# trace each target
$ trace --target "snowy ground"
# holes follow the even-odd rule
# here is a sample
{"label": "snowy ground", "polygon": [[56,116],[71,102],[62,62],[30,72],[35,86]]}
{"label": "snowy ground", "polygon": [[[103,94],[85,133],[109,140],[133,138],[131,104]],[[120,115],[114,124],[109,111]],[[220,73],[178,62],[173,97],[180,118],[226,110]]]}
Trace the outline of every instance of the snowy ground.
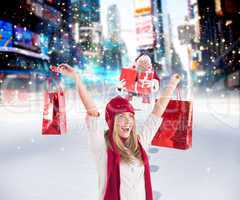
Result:
{"label": "snowy ground", "polygon": [[[0,200],[97,200],[97,180],[95,166],[88,147],[87,138],[84,129],[84,118],[85,114],[83,108],[75,94],[69,92],[67,99],[68,123],[69,129],[68,134],[60,136],[41,136],[42,107],[41,94],[37,100],[23,104],[8,105],[0,104]],[[235,95],[221,94],[213,96],[200,97],[194,96],[193,147],[186,151],[152,147],[149,153],[152,173],[153,189],[159,200],[239,200],[240,196],[239,186],[240,182],[240,114],[240,99]],[[138,111],[137,120],[139,124],[145,119],[146,113],[150,111],[152,106],[142,106],[139,101],[135,100],[135,106],[143,111]],[[97,98],[101,110],[103,110],[106,100],[110,97],[98,93]]]}

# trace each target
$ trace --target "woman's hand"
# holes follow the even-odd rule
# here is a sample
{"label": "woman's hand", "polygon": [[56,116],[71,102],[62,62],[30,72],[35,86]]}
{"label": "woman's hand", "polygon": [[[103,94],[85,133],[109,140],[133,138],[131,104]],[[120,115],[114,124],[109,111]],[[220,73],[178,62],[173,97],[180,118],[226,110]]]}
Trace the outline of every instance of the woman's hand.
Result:
{"label": "woman's hand", "polygon": [[176,73],[177,74],[173,74],[170,79],[168,86],[169,87],[173,88],[174,90],[180,81],[181,79],[181,76],[180,75]]}
{"label": "woman's hand", "polygon": [[62,74],[63,75],[70,77],[74,79],[76,79],[77,75],[77,73],[75,69],[69,65],[64,63],[61,64],[57,66],[59,67],[52,67],[50,68],[51,70]]}
{"label": "woman's hand", "polygon": [[100,116],[99,115],[99,111],[98,113],[97,107],[94,102],[91,98],[85,86],[81,81],[75,69],[69,65],[64,63],[61,64],[57,67],[51,66],[51,70],[69,77],[73,78],[76,82],[76,87],[78,91],[79,95],[86,110],[89,116],[90,115],[96,117]]}
{"label": "woman's hand", "polygon": [[175,81],[179,82],[181,80],[181,76],[180,75],[176,73],[177,74],[173,74],[170,79],[170,81],[176,82]]}

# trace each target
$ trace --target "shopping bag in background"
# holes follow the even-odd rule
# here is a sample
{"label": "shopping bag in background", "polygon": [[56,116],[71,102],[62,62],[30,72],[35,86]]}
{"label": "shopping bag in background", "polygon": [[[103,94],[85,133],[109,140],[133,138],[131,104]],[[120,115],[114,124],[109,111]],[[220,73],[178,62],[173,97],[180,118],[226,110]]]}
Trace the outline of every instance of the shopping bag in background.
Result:
{"label": "shopping bag in background", "polygon": [[133,68],[122,68],[120,77],[120,81],[122,80],[126,81],[125,82],[124,88],[129,92],[135,92],[135,85],[137,77],[137,71]]}
{"label": "shopping bag in background", "polygon": [[[42,135],[56,135],[65,134],[67,131],[66,115],[65,104],[65,98],[63,90],[60,85],[60,84],[59,80],[57,83],[58,85],[56,90],[52,91],[53,90],[48,90],[44,92],[44,109],[43,113],[42,130]],[[51,79],[49,82],[50,83]]]}
{"label": "shopping bag in background", "polygon": [[166,147],[180,149],[184,150],[190,148],[192,145],[192,120],[193,114],[192,103],[191,101],[175,100],[170,100],[170,101],[163,115],[163,120],[161,125],[152,141],[152,145],[163,147]]}
{"label": "shopping bag in background", "polygon": [[140,72],[138,73],[137,88],[137,93],[141,95],[147,95],[151,94],[152,90],[152,85],[151,87],[153,79],[154,71],[150,70],[144,72]]}

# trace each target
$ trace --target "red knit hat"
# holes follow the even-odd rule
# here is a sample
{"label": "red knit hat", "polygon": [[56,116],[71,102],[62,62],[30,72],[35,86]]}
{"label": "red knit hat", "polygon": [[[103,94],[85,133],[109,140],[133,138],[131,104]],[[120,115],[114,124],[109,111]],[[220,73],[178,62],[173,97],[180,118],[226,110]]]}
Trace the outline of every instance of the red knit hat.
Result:
{"label": "red knit hat", "polygon": [[105,110],[105,119],[108,125],[109,129],[111,129],[113,128],[113,124],[115,116],[120,113],[126,112],[130,112],[134,114],[135,114],[133,106],[131,105],[127,99],[120,96],[115,96],[117,97],[112,98],[108,103]]}

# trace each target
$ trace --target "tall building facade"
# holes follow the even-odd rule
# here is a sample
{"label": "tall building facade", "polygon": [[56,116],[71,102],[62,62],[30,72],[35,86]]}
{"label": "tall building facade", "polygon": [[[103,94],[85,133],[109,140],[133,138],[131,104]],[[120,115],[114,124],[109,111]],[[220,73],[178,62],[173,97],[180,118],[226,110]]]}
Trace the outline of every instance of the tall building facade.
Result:
{"label": "tall building facade", "polygon": [[239,50],[240,44],[239,37],[240,39],[240,15],[239,17],[240,2],[237,0],[212,0],[206,1],[202,0],[198,0],[198,5],[200,21],[200,48],[202,55],[202,66],[206,73],[204,79],[207,83],[211,85],[220,80],[225,80],[225,85],[230,88],[235,88],[240,86],[239,80],[240,74],[240,54]]}
{"label": "tall building facade", "polygon": [[76,43],[80,47],[83,54],[84,55],[91,59],[91,58],[95,58],[99,59],[99,57],[101,53],[101,48],[100,43],[102,39],[102,28],[100,22],[100,0],[74,0],[72,1],[73,23],[73,29],[74,39]]}
{"label": "tall building facade", "polygon": [[109,6],[107,12],[107,20],[108,34],[107,32],[108,36],[108,37],[112,37],[113,35],[118,39],[120,39],[121,29],[120,14],[118,8],[116,4],[112,4],[114,5]]}
{"label": "tall building facade", "polygon": [[155,65],[154,65],[156,70],[161,70],[162,74],[167,75],[171,74],[171,54],[170,56],[172,42],[170,17],[169,16],[167,6],[167,0],[144,0],[146,1],[135,0],[135,8],[136,30],[137,38],[138,52],[143,53],[143,52],[149,54],[151,58]]}
{"label": "tall building facade", "polygon": [[102,56],[102,63],[105,68],[113,70],[118,70],[125,65],[126,65],[126,60],[128,60],[128,57],[126,45],[121,36],[121,28],[120,15],[119,10],[116,4],[113,4],[108,7],[107,12],[107,34],[106,38],[104,38],[102,45],[103,49]]}
{"label": "tall building facade", "polygon": [[[28,53],[38,53],[46,55],[51,57],[51,54],[59,54],[58,59],[59,60],[63,59],[64,55],[69,49],[69,30],[67,24],[69,24],[68,19],[68,15],[67,8],[69,4],[69,0],[58,0],[54,1],[46,0],[45,1],[41,0],[29,0],[17,1],[13,0],[8,2],[6,6],[1,8],[0,20],[4,22],[10,23],[12,27],[12,41],[11,46],[17,49],[21,49],[29,51]],[[58,52],[60,48],[63,52]]]}

